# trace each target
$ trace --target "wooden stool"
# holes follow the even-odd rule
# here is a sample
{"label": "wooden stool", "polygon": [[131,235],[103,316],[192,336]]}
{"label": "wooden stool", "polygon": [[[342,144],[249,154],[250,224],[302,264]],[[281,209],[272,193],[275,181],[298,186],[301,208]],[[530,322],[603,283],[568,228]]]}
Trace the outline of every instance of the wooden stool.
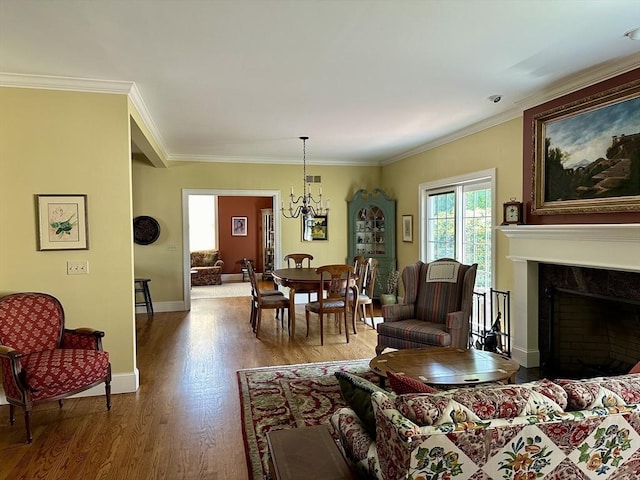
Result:
{"label": "wooden stool", "polygon": [[249,262],[253,262],[253,260],[244,258],[237,261],[236,260],[236,264],[240,266],[241,271],[242,275],[242,282],[249,281],[249,276],[248,269],[246,263]]}
{"label": "wooden stool", "polygon": [[[135,305],[136,307],[141,306],[145,306],[148,317],[153,316],[154,312],[149,288],[148,284],[151,280],[148,278],[136,278],[134,281],[135,289],[134,287]],[[137,295],[142,293],[143,300],[138,302]]]}

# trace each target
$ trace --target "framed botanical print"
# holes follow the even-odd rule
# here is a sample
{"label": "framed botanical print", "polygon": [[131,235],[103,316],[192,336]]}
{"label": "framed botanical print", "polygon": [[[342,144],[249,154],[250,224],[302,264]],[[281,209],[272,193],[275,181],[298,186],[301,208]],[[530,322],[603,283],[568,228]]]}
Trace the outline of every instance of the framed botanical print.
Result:
{"label": "framed botanical print", "polygon": [[88,249],[87,204],[87,195],[43,194],[36,195],[37,203],[38,229],[38,250],[79,250]]}

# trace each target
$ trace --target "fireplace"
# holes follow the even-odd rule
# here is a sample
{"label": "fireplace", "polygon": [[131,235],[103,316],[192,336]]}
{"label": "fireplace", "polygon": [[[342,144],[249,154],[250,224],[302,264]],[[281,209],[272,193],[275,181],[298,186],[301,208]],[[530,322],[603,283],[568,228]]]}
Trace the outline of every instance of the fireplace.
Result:
{"label": "fireplace", "polygon": [[640,272],[630,272],[541,263],[538,267],[539,342],[541,374],[548,377],[582,378],[586,377],[624,374],[640,359]]}
{"label": "fireplace", "polygon": [[[513,344],[511,357],[524,367],[539,367],[544,360],[546,368],[556,360],[554,356],[550,361],[547,356],[551,350],[548,320],[549,302],[545,295],[546,285],[542,286],[539,272],[549,268],[569,268],[563,273],[556,272],[555,276],[563,277],[568,282],[552,285],[560,295],[563,305],[552,307],[567,310],[566,301],[587,311],[603,308],[605,318],[613,305],[622,312],[614,314],[619,318],[624,318],[628,327],[635,325],[635,330],[640,330],[637,320],[637,304],[633,304],[640,289],[640,223],[634,224],[544,225],[524,225],[497,227],[509,240],[509,258],[513,267],[512,314]],[[621,359],[616,357],[609,360],[586,362],[584,356],[579,361],[602,367]],[[602,321],[598,320],[595,324],[584,328],[598,330]],[[604,301],[604,307],[593,307],[589,302]],[[584,285],[591,287],[601,285],[594,291],[584,291]],[[630,297],[621,298],[620,293],[623,289]],[[618,332],[612,330],[607,336],[620,336]],[[617,355],[630,359],[634,354]],[[614,272],[603,275],[603,271]],[[607,290],[598,289],[605,285]]]}

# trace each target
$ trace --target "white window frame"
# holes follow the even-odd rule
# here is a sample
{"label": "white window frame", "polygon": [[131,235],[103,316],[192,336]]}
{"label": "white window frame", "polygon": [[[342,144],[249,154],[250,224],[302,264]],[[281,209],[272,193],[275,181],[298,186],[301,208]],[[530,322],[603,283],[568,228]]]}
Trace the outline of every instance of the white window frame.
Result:
{"label": "white window frame", "polygon": [[[496,168],[484,170],[424,183],[418,185],[419,211],[418,221],[419,223],[419,238],[420,258],[423,262],[427,262],[427,222],[422,220],[426,218],[427,210],[427,198],[428,194],[440,193],[453,190],[460,186],[481,181],[489,182],[491,185],[491,223],[492,227],[491,244],[491,288],[495,286],[496,281],[495,277],[496,273],[496,237],[495,233],[496,217]],[[462,242],[462,236],[456,236],[456,250],[461,256],[462,252],[461,246]],[[456,229],[460,230],[462,221],[461,216],[457,216],[456,221]],[[456,194],[456,205],[458,205],[458,199]]]}

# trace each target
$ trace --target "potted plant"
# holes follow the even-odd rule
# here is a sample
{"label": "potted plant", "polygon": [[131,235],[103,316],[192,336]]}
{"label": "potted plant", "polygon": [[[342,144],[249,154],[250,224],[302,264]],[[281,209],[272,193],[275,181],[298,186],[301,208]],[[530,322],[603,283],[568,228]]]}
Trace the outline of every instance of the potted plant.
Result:
{"label": "potted plant", "polygon": [[380,295],[380,301],[382,305],[397,303],[397,292],[400,276],[400,272],[397,270],[390,270],[376,277],[383,292]]}

